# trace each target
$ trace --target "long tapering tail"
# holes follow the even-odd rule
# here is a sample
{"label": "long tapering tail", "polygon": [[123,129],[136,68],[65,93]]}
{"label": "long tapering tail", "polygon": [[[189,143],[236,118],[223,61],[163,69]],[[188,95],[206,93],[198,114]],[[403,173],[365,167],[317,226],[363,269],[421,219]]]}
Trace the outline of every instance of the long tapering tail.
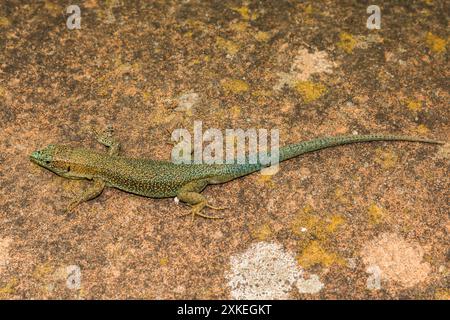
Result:
{"label": "long tapering tail", "polygon": [[279,154],[280,158],[280,162],[300,155],[306,153],[318,150],[341,145],[361,142],[384,141],[403,141],[418,142],[436,144],[444,144],[444,142],[421,138],[405,136],[374,134],[367,135],[350,135],[331,137],[327,137],[315,139],[290,145],[280,148]]}

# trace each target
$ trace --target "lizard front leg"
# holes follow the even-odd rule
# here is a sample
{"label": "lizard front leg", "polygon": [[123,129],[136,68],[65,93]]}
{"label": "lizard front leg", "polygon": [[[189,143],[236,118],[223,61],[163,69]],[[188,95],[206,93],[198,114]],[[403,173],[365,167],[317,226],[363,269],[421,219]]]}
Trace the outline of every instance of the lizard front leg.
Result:
{"label": "lizard front leg", "polygon": [[82,203],[92,199],[100,195],[105,187],[105,183],[103,180],[94,178],[93,181],[94,183],[79,196],[77,197],[71,201],[67,208],[67,212],[68,212],[72,211],[75,207]]}
{"label": "lizard front leg", "polygon": [[110,155],[118,155],[119,153],[120,148],[120,144],[113,136],[113,128],[109,125],[106,130],[101,133],[94,131],[96,138],[97,141],[105,146],[109,148],[108,153]]}
{"label": "lizard front leg", "polygon": [[199,193],[208,185],[207,180],[199,180],[197,181],[193,181],[186,184],[178,190],[177,197],[180,201],[187,203],[192,206],[191,212],[187,214],[192,214],[192,219],[194,219],[195,215],[198,215],[205,218],[214,219],[220,219],[223,217],[215,217],[211,216],[201,213],[201,210],[206,207],[217,210],[221,210],[226,208],[216,207],[209,205],[205,197]]}

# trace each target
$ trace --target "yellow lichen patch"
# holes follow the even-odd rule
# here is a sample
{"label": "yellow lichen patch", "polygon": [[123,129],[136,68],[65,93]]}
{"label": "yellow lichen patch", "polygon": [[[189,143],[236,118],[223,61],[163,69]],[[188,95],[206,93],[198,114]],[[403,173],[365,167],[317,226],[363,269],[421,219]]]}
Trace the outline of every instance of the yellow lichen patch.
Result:
{"label": "yellow lichen patch", "polygon": [[304,8],[304,12],[307,14],[312,14],[313,12],[313,8],[311,4],[309,4]]}
{"label": "yellow lichen patch", "polygon": [[319,242],[319,241],[315,240],[310,243],[302,252],[297,259],[299,264],[304,268],[307,268],[316,265],[320,265],[324,267],[329,267],[334,264],[343,265],[345,264],[345,260],[337,254],[329,251],[325,250]]}
{"label": "yellow lichen patch", "polygon": [[6,89],[5,88],[0,86],[0,97],[2,97],[6,95]]}
{"label": "yellow lichen patch", "polygon": [[448,289],[437,289],[435,293],[435,299],[438,300],[450,300],[450,290]]}
{"label": "yellow lichen patch", "polygon": [[344,218],[338,214],[333,215],[329,217],[323,218],[313,211],[310,206],[306,206],[298,213],[294,219],[291,224],[291,231],[298,236],[309,236],[313,235],[314,238],[320,239],[324,239],[328,238],[330,234],[334,233],[340,225],[341,226],[345,222]]}
{"label": "yellow lichen patch", "polygon": [[341,32],[339,35],[339,41],[336,45],[347,53],[352,53],[357,44],[357,41],[354,36],[346,32]]}
{"label": "yellow lichen patch", "polygon": [[232,10],[238,12],[244,20],[253,20],[257,19],[258,16],[257,13],[251,12],[247,6],[242,6],[240,7],[231,7]]}
{"label": "yellow lichen patch", "polygon": [[264,224],[255,228],[252,232],[252,236],[256,239],[263,241],[267,240],[272,234],[272,230],[268,224]]}
{"label": "yellow lichen patch", "polygon": [[49,1],[45,1],[45,3],[44,8],[53,16],[55,16],[59,14],[62,14],[63,11],[61,7],[57,4]]}
{"label": "yellow lichen patch", "polygon": [[189,31],[185,33],[184,32],[183,37],[190,38],[188,39],[192,38],[193,34],[193,32],[191,31]]}
{"label": "yellow lichen patch", "polygon": [[262,184],[266,187],[270,188],[274,188],[275,187],[275,183],[272,179],[273,175],[262,174],[258,176],[257,182],[261,184]]}
{"label": "yellow lichen patch", "polygon": [[435,35],[430,32],[428,32],[425,40],[427,45],[432,52],[438,53],[442,53],[446,51],[446,47],[447,41]]}
{"label": "yellow lichen patch", "polygon": [[145,102],[149,102],[151,97],[151,93],[149,92],[144,92],[142,93],[142,97],[144,101]]}
{"label": "yellow lichen patch", "polygon": [[327,232],[332,233],[336,231],[338,227],[344,224],[345,223],[345,219],[340,215],[336,214],[336,215],[331,216],[330,220],[328,224],[325,229]]}
{"label": "yellow lichen patch", "polygon": [[251,93],[251,94],[256,97],[268,97],[272,96],[272,92],[268,90],[256,90]]}
{"label": "yellow lichen patch", "polygon": [[345,195],[345,193],[342,188],[338,187],[335,190],[335,196],[334,194],[336,201],[337,201],[342,204],[349,204],[350,202],[349,198]]}
{"label": "yellow lichen patch", "polygon": [[430,130],[423,124],[421,124],[417,126],[416,130],[418,134],[424,135],[428,133],[429,133]]}
{"label": "yellow lichen patch", "polygon": [[0,16],[0,27],[5,27],[10,25],[10,22],[8,18],[6,17]]}
{"label": "yellow lichen patch", "polygon": [[231,55],[235,55],[239,50],[239,46],[237,44],[230,40],[225,39],[221,37],[217,37],[216,39],[216,43],[217,47],[221,49],[226,51],[227,53]]}
{"label": "yellow lichen patch", "polygon": [[258,32],[254,34],[255,39],[260,42],[267,42],[270,38],[271,37],[270,33],[261,31],[258,31]]}
{"label": "yellow lichen patch", "polygon": [[167,265],[169,261],[167,257],[163,257],[165,258],[161,258],[159,261],[159,263],[161,266],[165,266]]}
{"label": "yellow lichen patch", "polygon": [[300,94],[302,98],[305,103],[309,103],[314,101],[321,97],[326,91],[326,87],[323,85],[319,83],[315,83],[310,81],[298,81],[294,83],[294,87],[299,94]]}
{"label": "yellow lichen patch", "polygon": [[396,165],[398,160],[398,156],[393,152],[391,151],[387,151],[380,148],[375,149],[376,156],[374,161],[379,164],[385,169],[391,168],[395,166]]}
{"label": "yellow lichen patch", "polygon": [[223,89],[229,92],[236,94],[238,94],[246,92],[249,90],[249,86],[245,81],[237,79],[226,79],[222,81],[221,82]]}
{"label": "yellow lichen patch", "polygon": [[249,23],[247,22],[234,22],[236,23],[231,23],[229,27],[232,30],[236,32],[242,32],[246,31],[249,26]]}
{"label": "yellow lichen patch", "polygon": [[407,108],[412,111],[417,112],[421,110],[422,108],[422,102],[417,100],[407,100],[406,103]]}
{"label": "yellow lichen patch", "polygon": [[310,213],[311,207],[307,206],[301,211],[296,216],[291,224],[291,228],[294,234],[298,235],[302,235],[307,232],[311,234],[322,233],[317,231],[321,229],[319,228],[322,227],[320,217],[316,215]]}
{"label": "yellow lichen patch", "polygon": [[383,209],[375,204],[376,203],[373,203],[369,206],[368,211],[369,219],[369,223],[376,225],[376,224],[380,224],[384,220],[386,215]]}
{"label": "yellow lichen patch", "polygon": [[16,278],[12,278],[5,286],[0,288],[0,299],[7,299],[10,295],[14,293],[15,289],[14,289],[17,284],[18,284],[18,280]]}
{"label": "yellow lichen patch", "polygon": [[44,278],[48,276],[54,272],[55,268],[48,263],[44,263],[44,264],[36,266],[32,274],[34,278],[39,279]]}
{"label": "yellow lichen patch", "polygon": [[230,112],[233,118],[239,118],[241,114],[241,108],[238,106],[233,106],[230,110]]}

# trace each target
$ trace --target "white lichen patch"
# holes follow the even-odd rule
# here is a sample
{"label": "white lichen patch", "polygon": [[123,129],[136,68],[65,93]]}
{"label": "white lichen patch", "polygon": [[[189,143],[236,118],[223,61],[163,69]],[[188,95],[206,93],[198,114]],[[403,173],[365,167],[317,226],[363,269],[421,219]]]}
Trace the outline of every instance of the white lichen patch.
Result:
{"label": "white lichen patch", "polygon": [[332,73],[332,69],[335,63],[329,60],[328,55],[325,51],[317,51],[313,53],[309,53],[307,49],[300,49],[294,59],[291,69],[297,80],[302,81],[307,81],[312,74],[323,73]]}
{"label": "white lichen patch", "polygon": [[324,286],[324,284],[320,281],[318,276],[316,275],[312,275],[308,278],[310,279],[299,278],[297,281],[296,285],[300,293],[309,294],[314,294],[320,292]]}
{"label": "white lichen patch", "polygon": [[310,294],[319,292],[325,286],[320,281],[318,275],[312,275],[307,279],[303,279],[303,270],[298,265],[293,254],[284,250],[280,244],[269,242],[259,242],[250,246],[245,252],[232,256],[230,259],[231,270],[226,276],[228,284],[231,289],[231,298],[236,299],[288,299],[295,285],[300,293],[308,293]]}
{"label": "white lichen patch", "polygon": [[420,245],[408,242],[400,236],[394,233],[384,233],[366,244],[362,249],[361,254],[364,264],[368,267],[367,272],[371,274],[367,283],[369,288],[376,289],[380,287],[379,280],[393,281],[406,288],[412,287],[426,280],[431,270],[430,264],[423,261],[424,251]]}
{"label": "white lichen patch", "polygon": [[302,48],[298,52],[293,61],[289,73],[282,72],[278,73],[279,79],[277,83],[274,87],[274,90],[280,90],[285,84],[291,87],[295,85],[296,82],[306,81],[310,79],[311,75],[315,74],[324,73],[332,73],[332,69],[336,64],[328,58],[328,54],[324,51],[317,51],[313,53],[309,53],[307,49]]}
{"label": "white lichen patch", "polygon": [[178,111],[189,111],[199,102],[200,98],[199,99],[199,94],[194,92],[189,92],[179,96],[176,100],[177,102],[177,106],[175,110]]}
{"label": "white lichen patch", "polygon": [[228,284],[231,289],[231,295],[233,299],[285,299],[289,297],[292,287],[300,276],[301,272],[297,267],[297,264],[293,255],[285,251],[281,245],[275,243],[263,242],[259,242],[252,245],[244,252],[231,257],[230,261],[231,267],[231,272],[227,274]]}

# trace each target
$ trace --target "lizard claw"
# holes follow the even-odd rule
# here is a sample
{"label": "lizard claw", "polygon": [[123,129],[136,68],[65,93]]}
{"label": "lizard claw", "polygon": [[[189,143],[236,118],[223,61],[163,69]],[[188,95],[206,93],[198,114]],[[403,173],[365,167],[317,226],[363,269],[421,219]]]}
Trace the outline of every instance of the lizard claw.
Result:
{"label": "lizard claw", "polygon": [[198,203],[200,204],[193,205],[191,211],[185,214],[181,215],[182,216],[192,215],[192,222],[193,222],[196,215],[207,219],[222,219],[225,217],[220,217],[212,216],[202,213],[201,212],[201,211],[205,206],[210,208],[218,210],[224,209],[226,208],[219,208],[211,206],[207,204],[202,203]]}
{"label": "lizard claw", "polygon": [[206,207],[216,210],[224,210],[228,208],[226,207],[217,207],[207,204],[206,203]]}

